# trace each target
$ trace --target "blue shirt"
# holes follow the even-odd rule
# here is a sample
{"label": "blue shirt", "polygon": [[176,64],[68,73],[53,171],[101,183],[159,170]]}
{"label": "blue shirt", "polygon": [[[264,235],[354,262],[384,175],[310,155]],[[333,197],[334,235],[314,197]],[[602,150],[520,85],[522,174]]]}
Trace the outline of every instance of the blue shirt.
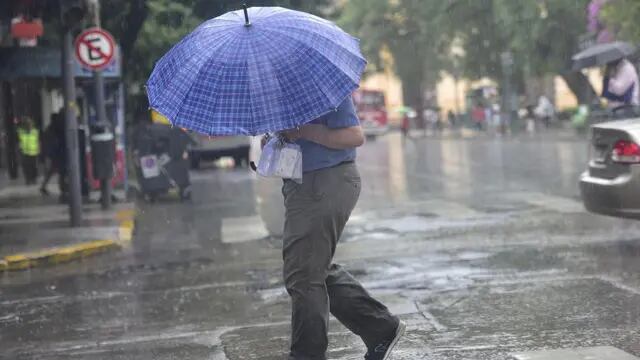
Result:
{"label": "blue shirt", "polygon": [[[356,152],[355,148],[339,150],[326,147],[322,145],[301,139],[296,142],[300,145],[302,153],[303,172],[307,172],[335,166],[346,161],[354,161],[356,157]],[[351,96],[349,96],[337,109],[311,122],[313,124],[321,124],[333,129],[352,127],[360,125]]]}

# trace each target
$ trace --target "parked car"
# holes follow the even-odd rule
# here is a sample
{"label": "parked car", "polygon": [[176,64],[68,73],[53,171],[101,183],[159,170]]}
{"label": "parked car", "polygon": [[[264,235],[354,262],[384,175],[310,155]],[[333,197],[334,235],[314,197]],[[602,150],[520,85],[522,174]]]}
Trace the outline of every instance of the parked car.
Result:
{"label": "parked car", "polygon": [[612,216],[636,219],[640,219],[640,118],[606,122],[591,126],[591,153],[588,168],[582,175],[580,179],[580,186],[582,198],[585,206],[590,212]]}
{"label": "parked car", "polygon": [[384,93],[382,91],[361,89],[354,92],[353,97],[354,104],[364,132],[365,136],[372,138],[387,133],[388,129],[388,114],[386,109],[386,105]]}
{"label": "parked car", "polygon": [[193,133],[192,137],[195,143],[189,150],[189,156],[191,160],[191,167],[195,169],[199,168],[201,161],[214,161],[223,157],[232,157],[237,167],[241,166],[245,167],[249,165],[250,142],[250,138],[245,136],[230,136],[212,137],[205,135]]}

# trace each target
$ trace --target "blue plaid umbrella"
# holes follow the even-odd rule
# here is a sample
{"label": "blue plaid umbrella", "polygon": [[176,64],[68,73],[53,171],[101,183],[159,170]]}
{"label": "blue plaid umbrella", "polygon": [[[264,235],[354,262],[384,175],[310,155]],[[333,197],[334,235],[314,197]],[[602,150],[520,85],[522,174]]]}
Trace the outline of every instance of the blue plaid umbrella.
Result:
{"label": "blue plaid umbrella", "polygon": [[359,48],[359,41],[328,21],[306,13],[275,7],[258,7],[228,13],[205,22],[183,39],[159,60],[147,84],[147,89],[150,106],[168,118],[175,125],[208,135],[254,135],[294,128],[336,109],[358,86],[366,64]]}

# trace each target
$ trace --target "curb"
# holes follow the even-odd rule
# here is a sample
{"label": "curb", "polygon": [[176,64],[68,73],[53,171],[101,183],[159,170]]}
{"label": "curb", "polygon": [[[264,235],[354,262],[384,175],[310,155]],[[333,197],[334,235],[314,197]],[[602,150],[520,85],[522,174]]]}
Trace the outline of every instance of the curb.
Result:
{"label": "curb", "polygon": [[66,246],[47,249],[35,252],[10,255],[0,259],[0,272],[5,271],[23,270],[39,266],[60,264],[87,257],[115,249],[120,249],[128,245],[132,240],[135,227],[135,209],[117,211],[116,218],[119,222],[118,235],[118,239],[107,239],[88,241]]}

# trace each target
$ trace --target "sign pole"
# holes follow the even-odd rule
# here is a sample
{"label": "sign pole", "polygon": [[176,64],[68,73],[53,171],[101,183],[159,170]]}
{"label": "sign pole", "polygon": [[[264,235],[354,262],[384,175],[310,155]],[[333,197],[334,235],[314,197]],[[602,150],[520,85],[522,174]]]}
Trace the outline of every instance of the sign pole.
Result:
{"label": "sign pole", "polygon": [[[102,75],[102,71],[98,69],[99,70],[94,71],[96,109],[98,124],[108,129],[107,131],[112,131],[110,124],[108,124],[106,113],[105,102],[104,79]],[[101,206],[103,210],[111,209],[111,178],[107,179],[99,179],[100,183],[101,201]],[[94,20],[96,27],[101,28],[100,15],[100,5],[99,1],[96,1],[95,8],[95,18]]]}
{"label": "sign pole", "polygon": [[66,188],[69,195],[69,206],[71,222],[72,227],[80,226],[82,222],[82,205],[80,175],[78,140],[77,106],[76,102],[75,83],[73,68],[74,63],[71,30],[66,28],[63,35],[62,67],[64,83],[64,105],[65,113],[67,153],[68,182]]}
{"label": "sign pole", "polygon": [[97,3],[95,23],[96,27],[83,31],[76,39],[76,57],[82,66],[93,71],[95,90],[95,105],[97,121],[91,128],[91,143],[94,177],[100,181],[101,199],[102,209],[110,209],[112,200],[111,187],[111,182],[113,175],[114,150],[115,150],[113,127],[106,114],[104,79],[102,70],[109,66],[115,56],[116,48],[115,41],[112,35],[100,28],[99,13],[99,3]]}
{"label": "sign pole", "polygon": [[[95,93],[97,116],[97,125],[104,128],[106,132],[111,132],[113,130],[106,116],[105,101],[104,80],[101,69],[94,72]],[[105,210],[111,208],[111,178],[100,178],[101,203],[101,207]]]}

